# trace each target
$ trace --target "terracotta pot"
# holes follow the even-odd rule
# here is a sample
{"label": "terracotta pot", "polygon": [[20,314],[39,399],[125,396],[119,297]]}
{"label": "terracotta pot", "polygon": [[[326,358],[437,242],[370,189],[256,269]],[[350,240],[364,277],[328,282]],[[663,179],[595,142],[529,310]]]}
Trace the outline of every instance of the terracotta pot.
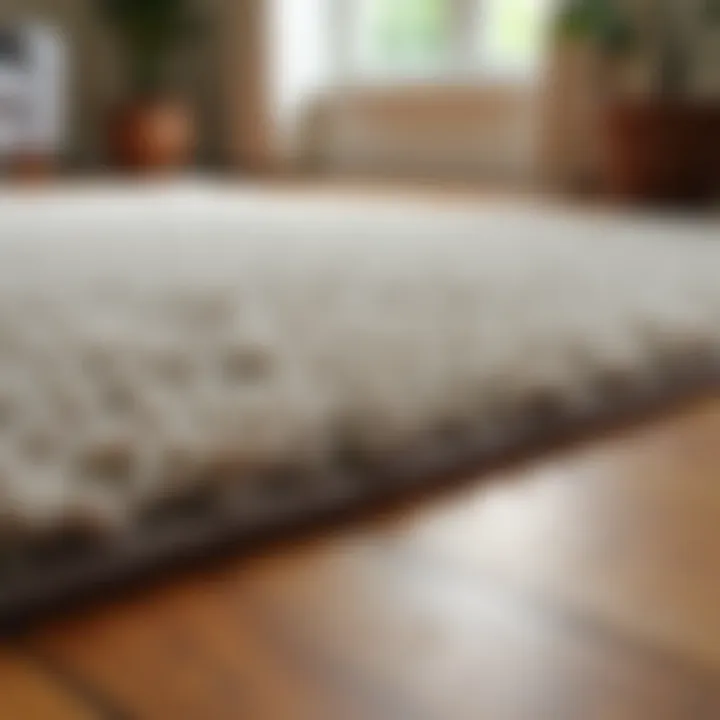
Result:
{"label": "terracotta pot", "polygon": [[663,202],[693,204],[711,201],[720,187],[720,105],[709,103],[666,103],[649,101],[617,104],[609,109],[606,122],[607,136],[605,159],[606,180],[610,193],[623,199],[646,202]]}
{"label": "terracotta pot", "polygon": [[112,113],[110,121],[109,148],[113,162],[122,168],[139,171],[160,171],[180,168],[190,161],[194,151],[195,141],[195,127],[189,110],[184,104],[168,101],[154,100],[131,103],[121,106]]}

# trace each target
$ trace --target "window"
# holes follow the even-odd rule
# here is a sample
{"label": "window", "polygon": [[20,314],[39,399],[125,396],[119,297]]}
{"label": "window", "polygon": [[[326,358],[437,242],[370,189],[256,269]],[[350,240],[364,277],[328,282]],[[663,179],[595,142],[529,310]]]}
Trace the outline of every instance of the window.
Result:
{"label": "window", "polygon": [[452,62],[453,36],[451,4],[444,0],[360,0],[356,5],[353,23],[356,29],[355,46],[355,66],[363,73],[385,75],[428,75],[449,69]]}
{"label": "window", "polygon": [[374,81],[401,79],[460,79],[480,76],[501,77],[528,77],[536,73],[541,63],[547,26],[553,0],[350,0],[352,10],[345,16],[347,42],[350,49],[348,67],[352,78]]}
{"label": "window", "polygon": [[551,13],[551,4],[549,0],[488,0],[481,2],[476,24],[475,65],[491,74],[530,75],[536,72],[542,63]]}

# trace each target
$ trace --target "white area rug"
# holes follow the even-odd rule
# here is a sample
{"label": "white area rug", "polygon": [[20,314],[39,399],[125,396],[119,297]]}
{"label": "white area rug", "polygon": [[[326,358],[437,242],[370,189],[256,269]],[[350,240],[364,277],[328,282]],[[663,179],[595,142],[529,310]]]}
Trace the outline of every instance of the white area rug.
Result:
{"label": "white area rug", "polygon": [[489,449],[549,423],[565,424],[638,398],[714,366],[720,354],[720,224],[707,221],[574,214],[530,204],[494,203],[473,208],[434,209],[421,203],[284,198],[251,190],[151,186],[145,189],[70,191],[0,197],[0,529],[7,542],[83,527],[112,541],[184,498],[251,508],[273,482],[275,503],[287,492],[311,497],[340,491],[338,477],[379,483],[373,470],[431,446],[459,441]]}

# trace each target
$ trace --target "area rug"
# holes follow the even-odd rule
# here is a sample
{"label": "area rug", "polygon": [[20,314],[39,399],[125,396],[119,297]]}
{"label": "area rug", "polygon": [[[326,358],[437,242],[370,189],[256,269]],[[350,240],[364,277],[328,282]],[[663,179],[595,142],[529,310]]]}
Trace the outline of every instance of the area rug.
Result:
{"label": "area rug", "polygon": [[132,189],[60,191],[0,197],[0,620],[207,549],[220,540],[240,538],[443,477],[446,470],[492,458],[497,454],[698,386],[716,387],[720,353],[720,226],[717,221],[574,212],[528,203],[499,202],[441,209],[421,203],[287,198],[249,189],[152,186]]}

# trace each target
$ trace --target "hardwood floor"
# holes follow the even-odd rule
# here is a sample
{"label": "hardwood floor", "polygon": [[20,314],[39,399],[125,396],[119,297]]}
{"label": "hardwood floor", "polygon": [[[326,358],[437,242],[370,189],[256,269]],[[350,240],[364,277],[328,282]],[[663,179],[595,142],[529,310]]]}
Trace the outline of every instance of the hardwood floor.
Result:
{"label": "hardwood floor", "polygon": [[17,719],[114,718],[308,720],[382,719],[495,720],[712,720],[720,717],[720,402],[709,398],[667,418],[511,467],[422,502],[337,529],[189,573],[45,626],[5,648],[0,658],[0,718]]}

